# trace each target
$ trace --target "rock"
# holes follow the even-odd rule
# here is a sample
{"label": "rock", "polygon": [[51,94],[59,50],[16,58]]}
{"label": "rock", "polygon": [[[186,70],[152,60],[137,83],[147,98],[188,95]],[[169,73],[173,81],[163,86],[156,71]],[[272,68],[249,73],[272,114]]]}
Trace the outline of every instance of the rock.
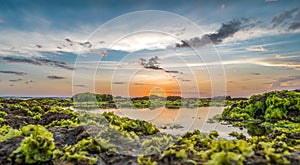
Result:
{"label": "rock", "polygon": [[66,119],[70,119],[75,116],[71,115],[69,115],[65,113],[57,112],[51,112],[44,114],[42,117],[42,122],[41,120],[40,124],[45,125],[47,125],[51,123],[52,121]]}
{"label": "rock", "polygon": [[16,149],[18,148],[24,137],[20,136],[15,136],[17,137],[14,137],[2,142],[0,142],[0,164],[13,164],[13,162],[8,161],[8,158],[11,153]]}
{"label": "rock", "polygon": [[6,124],[10,126],[15,129],[18,129],[29,124],[35,124],[38,122],[31,117],[27,116],[21,116],[9,114],[5,119],[5,124]]}
{"label": "rock", "polygon": [[90,136],[91,135],[87,134],[83,126],[79,126],[77,127],[64,128],[58,127],[52,127],[48,129],[49,131],[53,133],[53,135],[55,142],[56,147],[61,148],[67,145],[71,145],[75,144],[79,141]]}

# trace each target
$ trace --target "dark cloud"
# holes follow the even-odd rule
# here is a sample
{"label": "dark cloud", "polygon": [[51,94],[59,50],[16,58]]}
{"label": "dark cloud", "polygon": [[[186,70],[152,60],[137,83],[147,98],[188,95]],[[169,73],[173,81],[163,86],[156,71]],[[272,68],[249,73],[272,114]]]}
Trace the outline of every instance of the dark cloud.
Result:
{"label": "dark cloud", "polygon": [[31,79],[30,81],[26,81],[25,84],[33,83],[33,81]]}
{"label": "dark cloud", "polygon": [[[79,42],[73,41],[70,39],[66,38],[65,40],[69,43],[70,43],[70,46],[74,45],[72,44],[77,44],[87,48],[92,48],[92,44],[89,42],[88,41],[84,42]],[[100,40],[99,44],[101,42]],[[103,41],[102,43],[104,43]]]}
{"label": "dark cloud", "polygon": [[292,22],[288,28],[288,30],[295,30],[300,28],[300,22],[293,22],[293,24]]}
{"label": "dark cloud", "polygon": [[10,80],[7,81],[11,82],[18,82],[23,80],[21,79],[14,79]]}
{"label": "dark cloud", "polygon": [[91,48],[92,46],[93,45],[89,42],[83,42],[78,44],[80,45],[87,48]]}
{"label": "dark cloud", "polygon": [[68,43],[69,42],[73,43],[73,41],[67,38],[65,39]]}
{"label": "dark cloud", "polygon": [[42,58],[36,58],[37,61],[47,64],[48,63],[61,64],[67,64],[65,62],[61,62],[53,60],[46,59]]}
{"label": "dark cloud", "polygon": [[183,74],[185,73],[175,70],[165,70],[166,73],[170,73],[179,74]]}
{"label": "dark cloud", "polygon": [[178,71],[168,70],[170,71],[165,71],[168,73],[181,73]]}
{"label": "dark cloud", "polygon": [[223,42],[223,40],[229,37],[231,37],[236,33],[239,31],[251,28],[255,26],[258,22],[250,18],[242,18],[238,19],[234,19],[226,23],[223,23],[216,33],[206,34],[201,37],[202,38],[196,37],[192,38],[189,40],[182,40],[181,43],[177,43],[176,46],[177,48],[184,47],[194,47],[203,46],[211,43],[214,44],[219,44]]}
{"label": "dark cloud", "polygon": [[43,58],[32,58],[16,57],[10,57],[6,56],[8,57],[3,57],[2,59],[7,62],[12,63],[25,63],[29,64],[42,66],[43,65],[49,66],[53,66],[69,70],[74,70],[74,68],[73,67],[69,67],[66,62],[57,61],[55,60],[51,60]]}
{"label": "dark cloud", "polygon": [[78,84],[77,85],[73,85],[73,86],[80,87],[88,87],[86,85]]}
{"label": "dark cloud", "polygon": [[64,69],[70,70],[74,70],[74,68],[69,66],[65,63],[66,64],[63,64],[64,62],[55,61],[51,60],[47,60],[50,62],[44,64],[49,65]]}
{"label": "dark cloud", "polygon": [[163,69],[159,67],[159,59],[156,55],[155,57],[151,57],[149,60],[143,59],[145,58],[141,58],[140,57],[139,62],[144,68],[149,69],[156,69],[161,70]]}
{"label": "dark cloud", "polygon": [[12,71],[0,71],[0,73],[9,74],[13,74],[21,76],[24,76],[28,74],[24,72]]}
{"label": "dark cloud", "polygon": [[12,57],[3,57],[2,59],[8,62],[13,63],[26,63],[36,65],[42,65],[41,63],[35,60],[26,58]]}
{"label": "dark cloud", "polygon": [[73,67],[69,67],[66,62],[57,61],[55,60],[51,60],[43,58],[36,58],[36,60],[46,65],[56,66],[57,67],[69,70],[74,70],[74,69]]}
{"label": "dark cloud", "polygon": [[250,74],[257,75],[262,75],[260,73],[254,72]]}
{"label": "dark cloud", "polygon": [[271,22],[273,25],[273,27],[275,27],[283,23],[287,20],[291,19],[295,16],[293,15],[298,12],[298,8],[293,8],[295,9],[292,9],[285,11],[278,15],[273,17],[273,18]]}
{"label": "dark cloud", "polygon": [[126,82],[113,82],[113,84],[118,84],[119,85],[126,84]]}
{"label": "dark cloud", "polygon": [[272,24],[272,28],[280,26],[286,27],[287,25],[288,30],[294,30],[300,28],[300,21],[299,23],[300,17],[300,9],[298,8],[294,8],[283,12],[276,16],[274,16],[271,22]]}
{"label": "dark cloud", "polygon": [[[167,73],[183,74],[185,73],[179,71],[173,70],[167,70],[163,68],[161,68],[159,64],[160,64],[159,59],[156,55],[155,57],[152,57],[148,60],[144,58],[141,58],[140,57],[139,62],[144,68],[149,69],[157,70],[161,70]],[[175,77],[174,75],[173,77]]]}
{"label": "dark cloud", "polygon": [[38,48],[42,48],[44,46],[38,45],[35,46]]}
{"label": "dark cloud", "polygon": [[49,76],[46,78],[50,79],[57,80],[63,79],[67,79],[65,77],[52,75],[53,76]]}

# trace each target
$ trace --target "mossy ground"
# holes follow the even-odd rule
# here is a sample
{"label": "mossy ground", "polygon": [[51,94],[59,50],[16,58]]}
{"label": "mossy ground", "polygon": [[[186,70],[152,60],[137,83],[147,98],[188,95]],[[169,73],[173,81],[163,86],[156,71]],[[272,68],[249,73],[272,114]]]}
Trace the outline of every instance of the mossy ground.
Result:
{"label": "mossy ground", "polygon": [[218,132],[203,133],[199,131],[188,132],[181,136],[173,136],[161,133],[153,124],[144,121],[118,117],[112,113],[96,114],[74,112],[67,108],[71,103],[67,100],[41,99],[20,100],[14,99],[1,99],[0,114],[0,164],[127,164],[221,164],[300,164],[300,126],[299,122],[300,106],[300,93],[295,91],[275,91],[265,94],[252,96],[249,100],[234,101],[230,107],[224,110],[222,116],[215,117],[216,120],[224,121],[235,126],[248,129],[248,133],[253,136],[248,138],[236,132],[230,134],[234,139],[230,140],[218,137]]}

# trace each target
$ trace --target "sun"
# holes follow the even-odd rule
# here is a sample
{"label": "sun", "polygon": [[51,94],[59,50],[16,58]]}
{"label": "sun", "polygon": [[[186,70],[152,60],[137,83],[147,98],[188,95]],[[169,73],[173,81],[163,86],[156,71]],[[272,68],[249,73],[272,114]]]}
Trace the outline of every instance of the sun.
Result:
{"label": "sun", "polygon": [[155,87],[151,89],[148,95],[149,96],[153,96],[153,95],[161,97],[166,97],[166,93],[165,92],[162,88],[158,87]]}

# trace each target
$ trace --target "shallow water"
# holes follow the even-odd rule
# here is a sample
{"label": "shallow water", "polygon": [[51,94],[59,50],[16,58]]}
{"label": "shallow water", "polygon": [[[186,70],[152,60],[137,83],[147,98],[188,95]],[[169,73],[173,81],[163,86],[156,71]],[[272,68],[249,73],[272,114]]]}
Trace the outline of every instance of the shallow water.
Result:
{"label": "shallow water", "polygon": [[188,131],[197,130],[204,132],[208,132],[212,130],[218,130],[220,137],[229,138],[228,133],[233,132],[231,131],[236,131],[245,135],[249,137],[246,129],[241,130],[238,128],[233,127],[229,125],[223,125],[217,122],[213,123],[206,122],[216,114],[221,114],[224,108],[225,107],[202,107],[193,109],[189,108],[173,109],[169,109],[161,107],[163,108],[152,109],[154,110],[146,109],[103,109],[89,110],[89,112],[94,113],[101,114],[105,112],[113,112],[117,115],[123,117],[128,117],[134,119],[138,119],[147,121],[152,123],[158,127],[161,131],[170,134],[182,134]]}

